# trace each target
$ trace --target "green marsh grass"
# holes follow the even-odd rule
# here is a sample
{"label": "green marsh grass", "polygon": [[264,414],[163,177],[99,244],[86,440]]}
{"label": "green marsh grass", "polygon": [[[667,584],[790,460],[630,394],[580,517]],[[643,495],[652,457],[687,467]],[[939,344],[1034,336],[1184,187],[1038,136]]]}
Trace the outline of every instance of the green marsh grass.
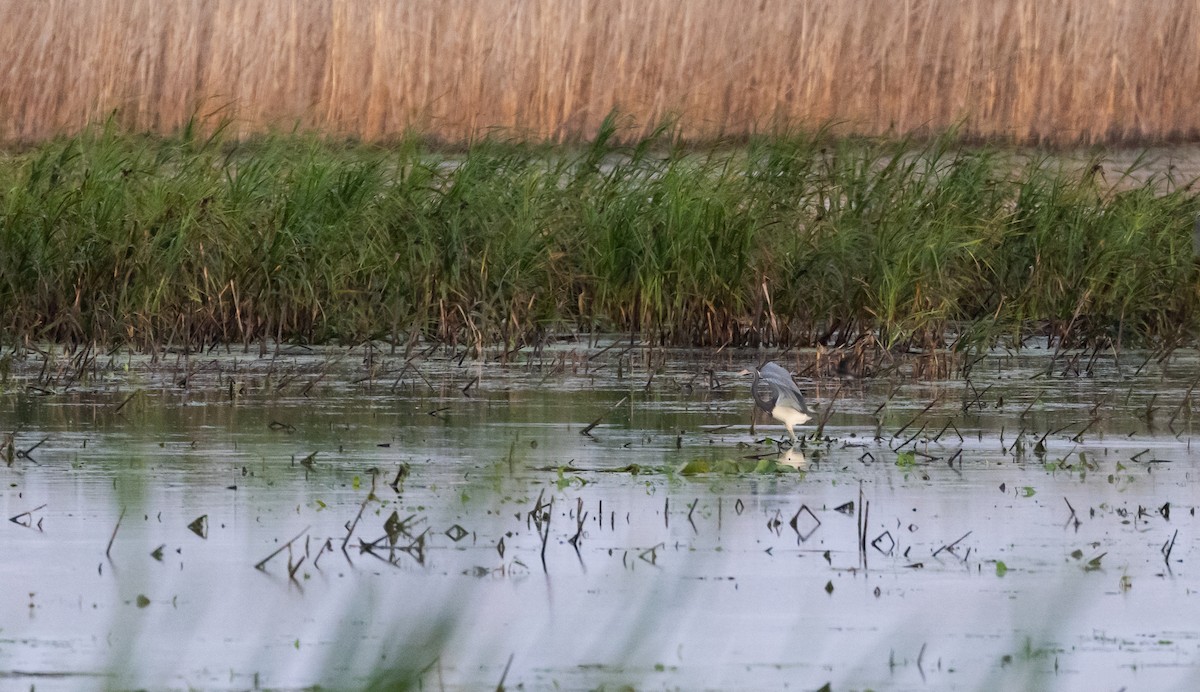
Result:
{"label": "green marsh grass", "polygon": [[241,142],[187,128],[173,138],[150,138],[101,127],[0,157],[0,326],[5,341],[123,344],[149,349],[290,341],[356,343],[374,338],[401,344],[417,336],[471,346],[536,344],[553,334],[605,331],[635,332],[658,343],[682,345],[854,345],[870,341],[886,348],[979,348],[1045,334],[1069,346],[1176,345],[1194,338],[1197,294],[1190,235],[1198,204],[1190,183],[1161,172],[1139,175],[1057,157],[961,145],[951,136],[926,141],[835,138],[822,131],[756,139],[741,147],[682,148],[667,127],[635,145],[620,144],[611,118],[594,142],[577,148],[485,139],[460,152],[441,152],[413,138],[381,147],[285,133]]}

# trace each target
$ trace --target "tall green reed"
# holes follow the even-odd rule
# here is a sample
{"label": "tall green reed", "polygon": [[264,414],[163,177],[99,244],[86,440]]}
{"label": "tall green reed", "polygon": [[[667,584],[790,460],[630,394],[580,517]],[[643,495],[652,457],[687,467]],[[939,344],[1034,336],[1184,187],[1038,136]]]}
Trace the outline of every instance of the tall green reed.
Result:
{"label": "tall green reed", "polygon": [[0,318],[5,340],[123,343],[149,348],[285,341],[407,340],[418,336],[471,345],[536,343],[555,331],[629,330],[668,344],[852,344],[868,338],[887,348],[981,347],[1038,334],[1078,345],[1175,344],[1194,337],[1196,290],[1188,233],[1198,205],[1190,183],[1142,168],[1106,175],[1099,161],[1076,166],[1064,158],[962,146],[952,134],[927,141],[838,139],[823,131],[787,133],[704,151],[679,147],[669,126],[633,145],[618,144],[616,119],[610,119],[595,141],[576,149],[489,138],[458,152],[440,153],[413,137],[380,147],[287,133],[241,142],[187,128],[174,138],[141,138],[108,125],[0,158]]}

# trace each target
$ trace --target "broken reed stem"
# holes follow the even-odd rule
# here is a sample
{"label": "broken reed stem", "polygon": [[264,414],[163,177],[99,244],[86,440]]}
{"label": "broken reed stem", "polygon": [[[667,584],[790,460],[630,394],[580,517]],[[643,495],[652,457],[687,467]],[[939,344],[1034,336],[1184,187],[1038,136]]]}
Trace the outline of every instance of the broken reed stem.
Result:
{"label": "broken reed stem", "polygon": [[581,496],[577,500],[576,518],[577,526],[577,531],[568,542],[578,551],[578,542],[582,534],[587,515],[587,512],[583,510],[583,500]]}
{"label": "broken reed stem", "polygon": [[1097,418],[1093,418],[1074,436],[1071,438],[1073,442],[1082,443],[1083,441],[1083,436],[1098,420]]}
{"label": "broken reed stem", "polygon": [[940,552],[945,551],[952,553],[954,549],[961,541],[970,536],[973,531],[969,531],[953,542],[947,545],[942,545],[932,554],[935,558]]}
{"label": "broken reed stem", "polygon": [[16,451],[16,458],[23,459],[33,462],[32,453],[33,452],[42,445],[49,440],[48,435],[27,449]]}
{"label": "broken reed stem", "polygon": [[[39,532],[41,531],[42,520],[40,518],[35,525],[33,519],[34,513],[48,506],[44,503],[34,508],[20,513],[9,518],[9,522],[28,528],[32,528],[36,527]],[[23,523],[21,519],[28,518],[28,523]]]}
{"label": "broken reed stem", "polygon": [[371,473],[372,482],[371,489],[360,505],[360,508],[355,518],[348,528],[347,533],[342,543],[341,548],[344,552],[366,507],[375,496],[376,479],[377,474]]}
{"label": "broken reed stem", "polygon": [[1064,425],[1059,428],[1047,431],[1038,441],[1035,446],[1035,450],[1040,449],[1044,451],[1045,449],[1045,440],[1052,435],[1056,435],[1071,427],[1071,423]]}
{"label": "broken reed stem", "polygon": [[898,437],[922,416],[928,412],[933,406],[935,406],[942,397],[943,395],[939,394],[931,401],[914,417],[893,435],[893,439]]}
{"label": "broken reed stem", "polygon": [[894,397],[899,391],[902,385],[900,384],[896,384],[882,403],[874,410],[873,415],[877,417],[880,413]]}
{"label": "broken reed stem", "polygon": [[1019,417],[1022,421],[1032,408],[1041,398],[1045,391],[1039,391],[1037,395],[1026,407],[1022,412]]}
{"label": "broken reed stem", "polygon": [[1170,540],[1164,544],[1162,551],[1164,558],[1164,562],[1169,564],[1169,559],[1177,538],[1178,531],[1176,528]]}
{"label": "broken reed stem", "polygon": [[860,565],[865,570],[867,566],[867,559],[866,555],[867,539],[866,535],[868,519],[868,510],[862,487],[862,483],[860,480],[859,489],[857,523],[858,536],[857,537],[857,546],[859,555]]}
{"label": "broken reed stem", "polygon": [[328,552],[333,552],[332,543],[332,539],[327,539],[318,551],[317,556],[315,556],[313,563],[314,568],[319,570],[319,561],[322,555]]}
{"label": "broken reed stem", "polygon": [[293,565],[290,565],[289,570],[289,580],[296,582],[295,575],[304,561],[305,561],[305,556],[301,556],[299,560]]}
{"label": "broken reed stem", "polygon": [[114,528],[106,547],[105,555],[107,559],[111,560],[110,551],[118,531],[126,512],[126,508],[123,507]]}
{"label": "broken reed stem", "polygon": [[1063,500],[1069,508],[1070,514],[1065,525],[1069,525],[1073,522],[1077,531],[1081,523],[1074,508],[1066,497],[1064,495]]}
{"label": "broken reed stem", "polygon": [[836,402],[842,390],[842,385],[840,383],[828,405],[825,409],[820,418],[817,426],[814,432],[814,439],[820,439],[823,433],[824,428],[831,416]]}
{"label": "broken reed stem", "polygon": [[983,396],[991,389],[993,385],[989,384],[982,391],[976,390],[973,384],[970,380],[967,380],[967,384],[975,394],[974,398],[968,402],[964,402],[961,410],[965,413],[976,404],[979,403]]}
{"label": "broken reed stem", "polygon": [[301,532],[281,546],[255,565],[255,569],[262,571],[265,571],[265,564],[284,550],[291,546],[294,542],[307,534],[311,527],[306,526]]}
{"label": "broken reed stem", "polygon": [[1182,401],[1173,413],[1168,423],[1168,427],[1172,426],[1174,422],[1185,406],[1190,406],[1190,399],[1193,391],[1198,384],[1200,384],[1200,377],[1197,377],[1189,386]]}
{"label": "broken reed stem", "polygon": [[927,424],[923,424],[921,428],[915,433],[901,444],[893,448],[893,451],[899,451],[912,442],[923,433],[926,429]]}
{"label": "broken reed stem", "polygon": [[544,514],[544,525],[543,529],[540,533],[541,542],[540,557],[544,572],[548,571],[546,566],[545,555],[550,529],[553,508],[554,498],[552,497],[549,502],[547,509]]}

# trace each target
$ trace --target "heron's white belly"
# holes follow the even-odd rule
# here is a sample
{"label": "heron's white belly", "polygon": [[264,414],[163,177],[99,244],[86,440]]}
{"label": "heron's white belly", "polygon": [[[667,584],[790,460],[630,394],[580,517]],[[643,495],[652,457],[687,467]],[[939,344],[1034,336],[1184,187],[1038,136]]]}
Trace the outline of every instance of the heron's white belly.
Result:
{"label": "heron's white belly", "polygon": [[810,415],[792,408],[776,406],[772,410],[770,415],[786,425],[798,425],[806,423],[810,420]]}

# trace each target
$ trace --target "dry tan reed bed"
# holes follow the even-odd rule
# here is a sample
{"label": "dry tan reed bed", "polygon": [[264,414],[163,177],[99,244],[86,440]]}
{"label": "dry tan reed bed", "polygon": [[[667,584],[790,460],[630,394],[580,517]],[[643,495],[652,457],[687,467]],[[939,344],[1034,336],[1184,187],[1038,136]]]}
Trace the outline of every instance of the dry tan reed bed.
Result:
{"label": "dry tan reed bed", "polygon": [[942,130],[961,122],[966,135],[1056,143],[1196,137],[1200,122],[1193,95],[1200,92],[1200,2],[985,0],[754,0],[615,0],[608,2],[559,2],[555,0],[473,0],[458,2],[395,2],[391,0],[284,0],[184,2],[149,0],[0,0],[0,138],[31,140],[76,131],[116,110],[128,127],[171,133],[195,115],[217,112],[244,133],[293,124],[372,139],[394,137],[413,128],[450,141],[464,141],[496,127],[552,140],[591,137],[613,109],[629,114],[638,138],[669,116],[679,116],[687,138],[743,135],[784,123],[842,122],[844,130],[867,134]]}

